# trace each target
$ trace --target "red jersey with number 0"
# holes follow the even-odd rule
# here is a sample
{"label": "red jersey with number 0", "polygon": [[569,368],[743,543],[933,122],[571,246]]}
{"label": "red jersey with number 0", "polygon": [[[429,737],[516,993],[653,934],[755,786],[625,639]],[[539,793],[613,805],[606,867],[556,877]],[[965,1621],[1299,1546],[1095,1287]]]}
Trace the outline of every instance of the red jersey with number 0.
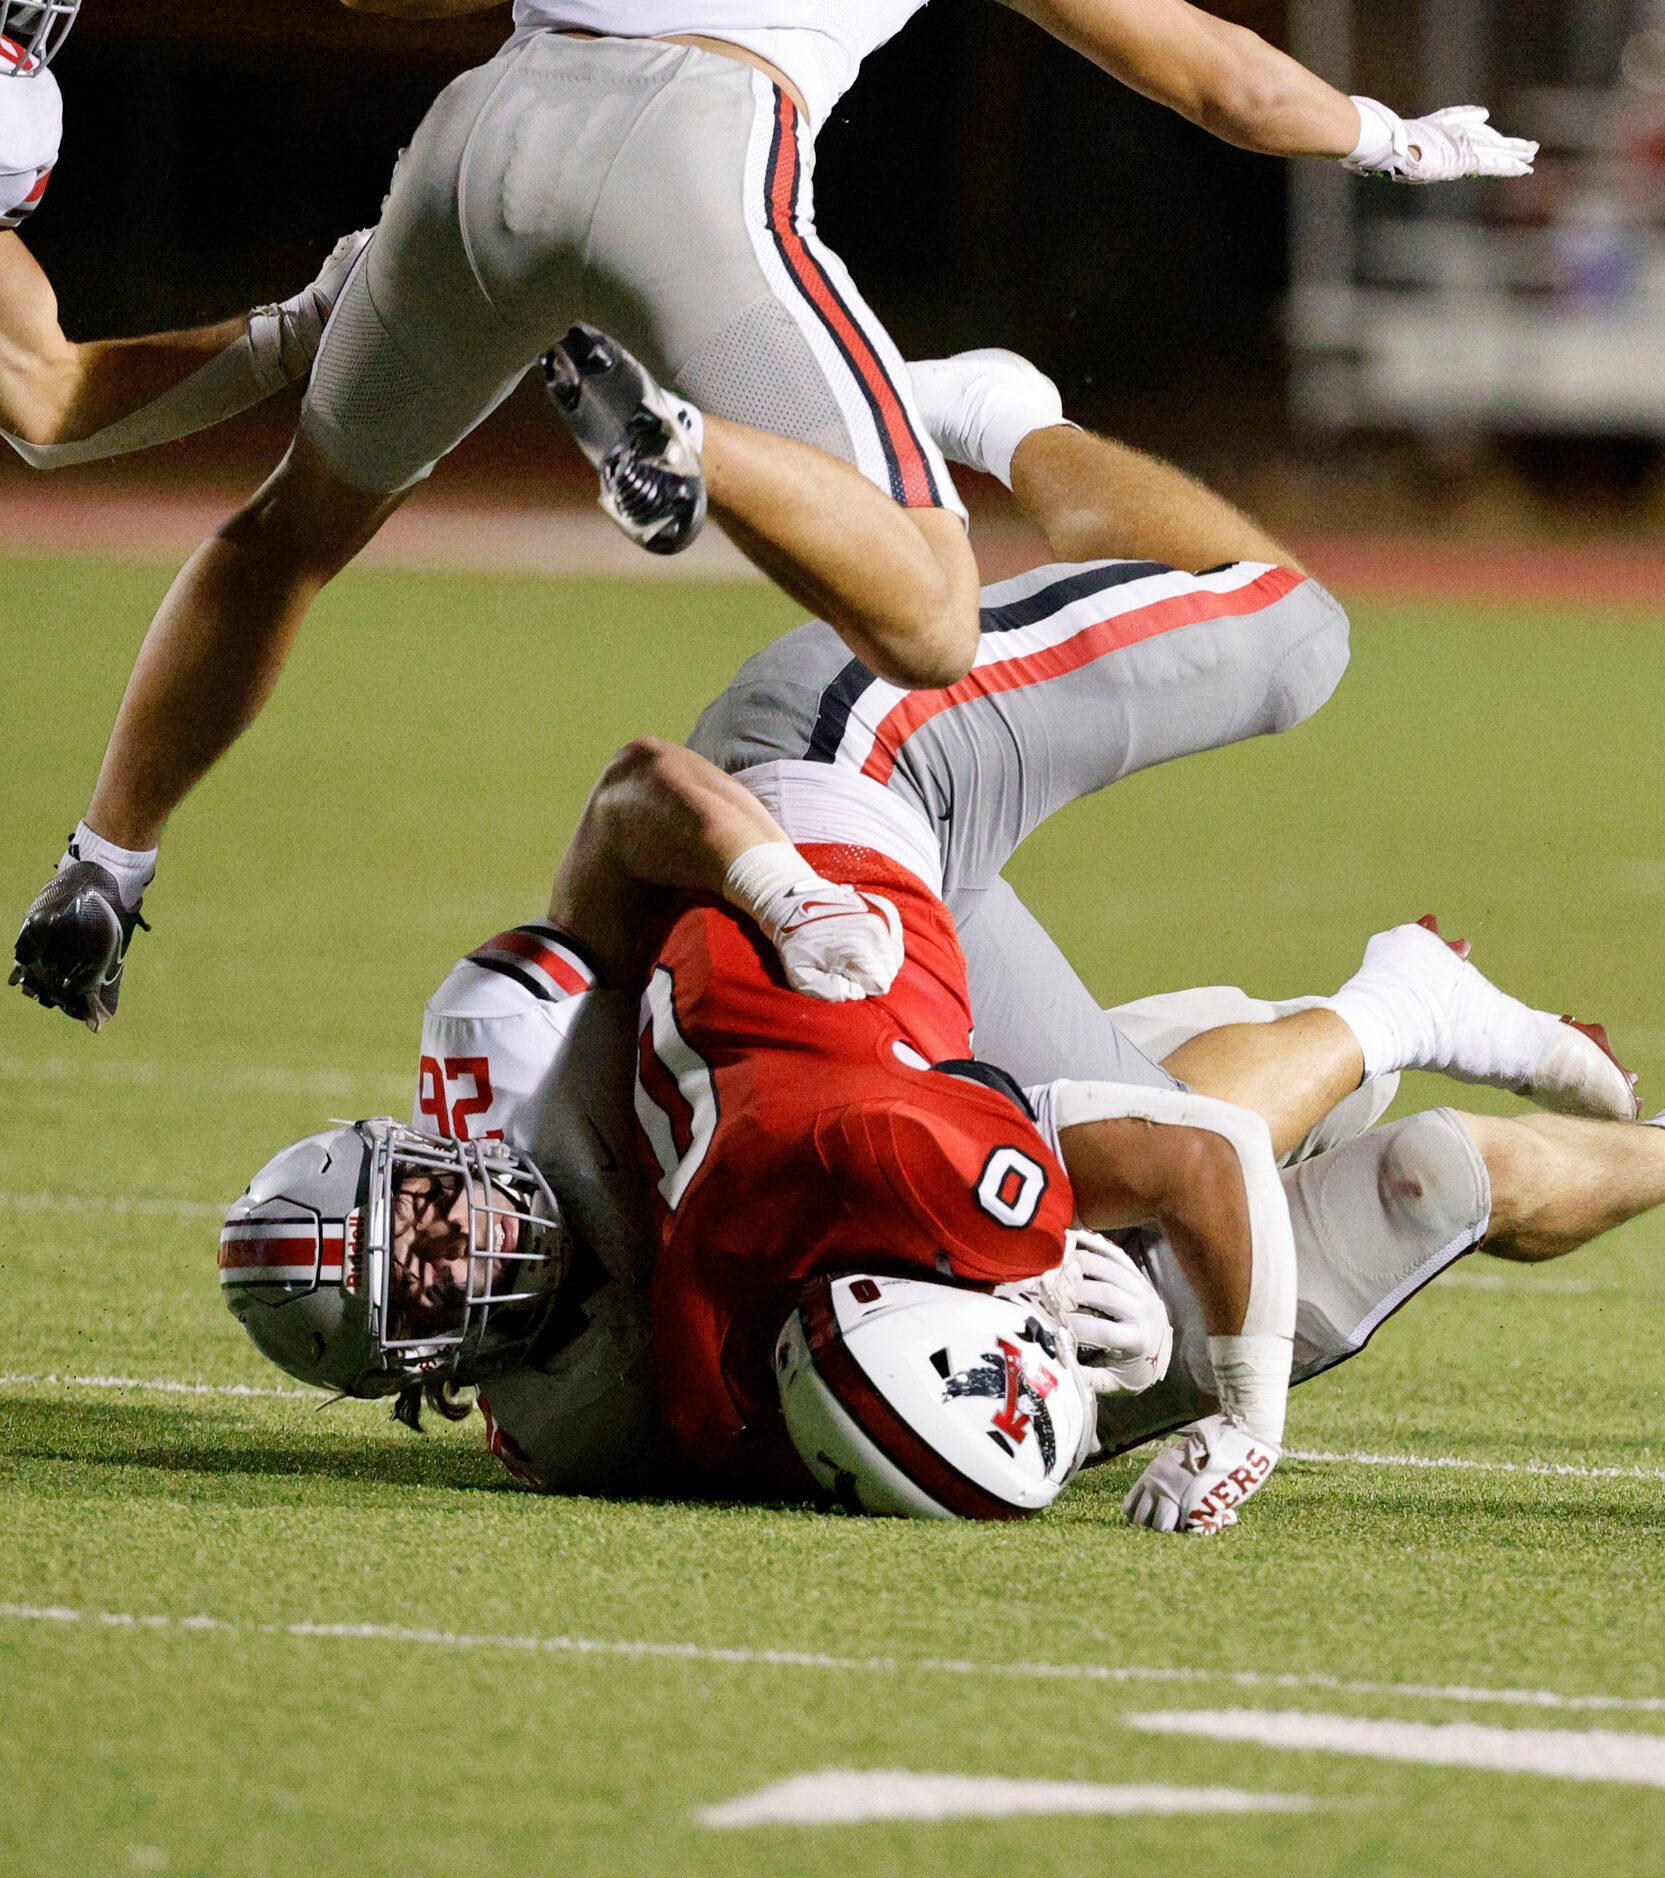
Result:
{"label": "red jersey with number 0", "polygon": [[660,1256],[651,1291],[652,1336],[661,1419],[684,1461],[707,1479],[735,1490],[768,1491],[801,1485],[801,1471],[784,1436],[772,1374],[773,1345],[804,1278],[822,1271],[925,1272],[985,1286],[1033,1276],[1059,1264],[1074,1203],[1067,1176],[1025,1113],[1003,1093],[929,1066],[973,1054],[965,967],[948,909],[916,876],[881,854],[857,847],[807,846],[802,851],[823,877],[889,899],[903,920],[907,960],[888,996],[838,1005],[792,991],[767,940],[728,907],[700,900],[681,912],[658,951],[644,995],[636,1111],[657,1191]]}

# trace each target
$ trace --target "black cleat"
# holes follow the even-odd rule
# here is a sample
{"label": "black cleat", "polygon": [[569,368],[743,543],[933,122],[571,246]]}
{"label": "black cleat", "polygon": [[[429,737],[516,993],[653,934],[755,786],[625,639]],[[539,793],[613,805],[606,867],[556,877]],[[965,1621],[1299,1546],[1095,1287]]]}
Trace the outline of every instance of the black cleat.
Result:
{"label": "black cleat", "polygon": [[149,929],[138,908],[127,910],[114,878],[103,866],[77,859],[65,865],[41,891],[25,916],[15,947],[16,965],[8,981],[47,1008],[59,1008],[97,1033],[116,1011],[127,948],[135,928]]}
{"label": "black cleat", "polygon": [[592,326],[576,325],[542,361],[550,398],[600,477],[600,507],[632,539],[652,553],[673,554],[692,544],[706,515],[707,493],[699,456],[686,434],[676,403],[629,352]]}

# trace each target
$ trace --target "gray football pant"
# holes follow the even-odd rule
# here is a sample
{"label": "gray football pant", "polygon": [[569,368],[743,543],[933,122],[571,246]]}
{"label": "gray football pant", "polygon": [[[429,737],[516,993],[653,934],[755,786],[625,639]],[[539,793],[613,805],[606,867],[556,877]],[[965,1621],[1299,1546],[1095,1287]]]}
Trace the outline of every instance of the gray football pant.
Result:
{"label": "gray football pant", "polygon": [[956,918],[970,973],[978,1053],[1029,1085],[1065,1076],[1172,1086],[1173,1080],[1123,1034],[1001,877],[1001,869],[1028,834],[1056,810],[1136,772],[1192,753],[1291,728],[1327,701],[1347,665],[1347,619],[1341,608],[1317,582],[1247,565],[1197,577],[1147,563],[1105,562],[1043,568],[983,591],[983,645],[971,677],[947,692],[906,694],[873,678],[825,624],[804,625],[763,649],[701,717],[689,742],[729,772],[780,759],[823,761],[873,775],[879,750],[883,783],[925,816],[939,839],[947,901]]}
{"label": "gray football pant", "polygon": [[364,490],[392,491],[412,484],[510,394],[530,362],[580,319],[609,330],[702,409],[813,443],[850,462],[906,505],[960,507],[944,461],[920,423],[903,361],[838,261],[814,233],[812,138],[789,100],[754,69],[710,52],[648,40],[587,40],[540,32],[457,79],[436,99],[397,168],[379,227],[325,331],[303,410],[303,432],[344,480]]}
{"label": "gray football pant", "polygon": [[[1492,1201],[1488,1170],[1456,1112],[1441,1108],[1388,1124],[1283,1172],[1293,1226],[1298,1269],[1298,1309],[1292,1379],[1303,1383],[1360,1351],[1385,1319],[1485,1237]],[[1097,1430],[1108,1456],[1158,1437],[1218,1410],[1201,1310],[1168,1245],[1154,1238],[1142,1247],[1145,1266],[1167,1304],[1176,1339],[1167,1378],[1140,1395],[1101,1398]]]}

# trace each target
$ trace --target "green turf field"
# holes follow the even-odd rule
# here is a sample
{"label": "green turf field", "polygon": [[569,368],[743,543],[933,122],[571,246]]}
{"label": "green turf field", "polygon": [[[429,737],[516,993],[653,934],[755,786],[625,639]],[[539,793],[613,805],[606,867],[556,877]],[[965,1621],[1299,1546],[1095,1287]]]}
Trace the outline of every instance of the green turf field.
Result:
{"label": "green turf field", "polygon": [[[98,1040],[8,994],[0,1002],[4,1169],[0,1177],[0,1874],[402,1874],[963,1873],[1638,1874],[1665,1863],[1661,1262],[1665,1226],[1645,1221],[1571,1263],[1534,1273],[1474,1258],[1386,1328],[1367,1356],[1294,1399],[1289,1440],[1304,1452],[1459,1460],[1466,1468],[1291,1460],[1234,1533],[1206,1544],[1129,1531],[1117,1512],[1133,1463],[1102,1469],[1038,1523],[1000,1530],[873,1523],[795,1512],[540,1500],[508,1489],[471,1426],[415,1439],[370,1406],[101,1384],[117,1379],[275,1389],[216,1295],[217,1213],[271,1149],[331,1116],[402,1107],[423,996],[469,943],[540,908],[550,864],[601,758],[633,732],[678,734],[743,655],[791,616],[763,591],[360,575],[325,598],[269,715],[175,826],[118,1024]],[[1041,833],[1015,874],[1106,996],[1224,980],[1273,994],[1331,988],[1371,929],[1433,908],[1522,996],[1604,1019],[1665,1101],[1665,1016],[1657,983],[1665,886],[1658,720],[1665,656],[1659,623],[1450,608],[1436,615],[1359,608],[1352,675],[1321,719],[1288,738],[1140,778]],[[0,569],[7,797],[0,906],[20,914],[84,800],[130,658],[164,577],[153,569],[19,563]],[[797,1775],[837,1768],[1234,1789],[1307,1798],[1305,1813],[969,1820],[718,1830],[698,1812]],[[1620,1734],[1628,1765],[1654,1747],[1653,1782],[1591,1782],[1210,1741],[1133,1727],[1128,1717],[1193,1709],[1280,1710],[1396,1722]]]}

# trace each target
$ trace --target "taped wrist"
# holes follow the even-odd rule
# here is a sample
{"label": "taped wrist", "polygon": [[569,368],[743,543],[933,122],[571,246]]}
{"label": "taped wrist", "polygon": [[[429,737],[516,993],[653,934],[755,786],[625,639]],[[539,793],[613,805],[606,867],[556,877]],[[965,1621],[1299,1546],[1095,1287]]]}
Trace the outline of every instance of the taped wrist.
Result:
{"label": "taped wrist", "polygon": [[1261,1335],[1209,1336],[1208,1345],[1221,1412],[1251,1435],[1281,1451],[1294,1343],[1290,1337]]}
{"label": "taped wrist", "polygon": [[1360,134],[1354,148],[1342,161],[1346,168],[1361,171],[1379,171],[1393,168],[1396,160],[1408,154],[1409,140],[1404,120],[1389,108],[1368,97],[1355,95],[1351,99],[1360,117]]}
{"label": "taped wrist", "polygon": [[1232,1146],[1244,1185],[1251,1243],[1251,1286],[1240,1337],[1293,1338],[1297,1297],[1297,1271],[1292,1226],[1269,1130],[1261,1117],[1236,1105],[1186,1091],[1157,1089],[1117,1084],[1067,1082],[1054,1085],[1052,1113],[1059,1131],[1094,1120],[1141,1119],[1157,1124],[1199,1129],[1218,1136]]}
{"label": "taped wrist", "polygon": [[792,898],[821,883],[821,878],[790,841],[780,840],[760,843],[738,855],[728,868],[722,887],[723,897],[735,908],[754,920],[774,943],[778,939],[781,924]]}

